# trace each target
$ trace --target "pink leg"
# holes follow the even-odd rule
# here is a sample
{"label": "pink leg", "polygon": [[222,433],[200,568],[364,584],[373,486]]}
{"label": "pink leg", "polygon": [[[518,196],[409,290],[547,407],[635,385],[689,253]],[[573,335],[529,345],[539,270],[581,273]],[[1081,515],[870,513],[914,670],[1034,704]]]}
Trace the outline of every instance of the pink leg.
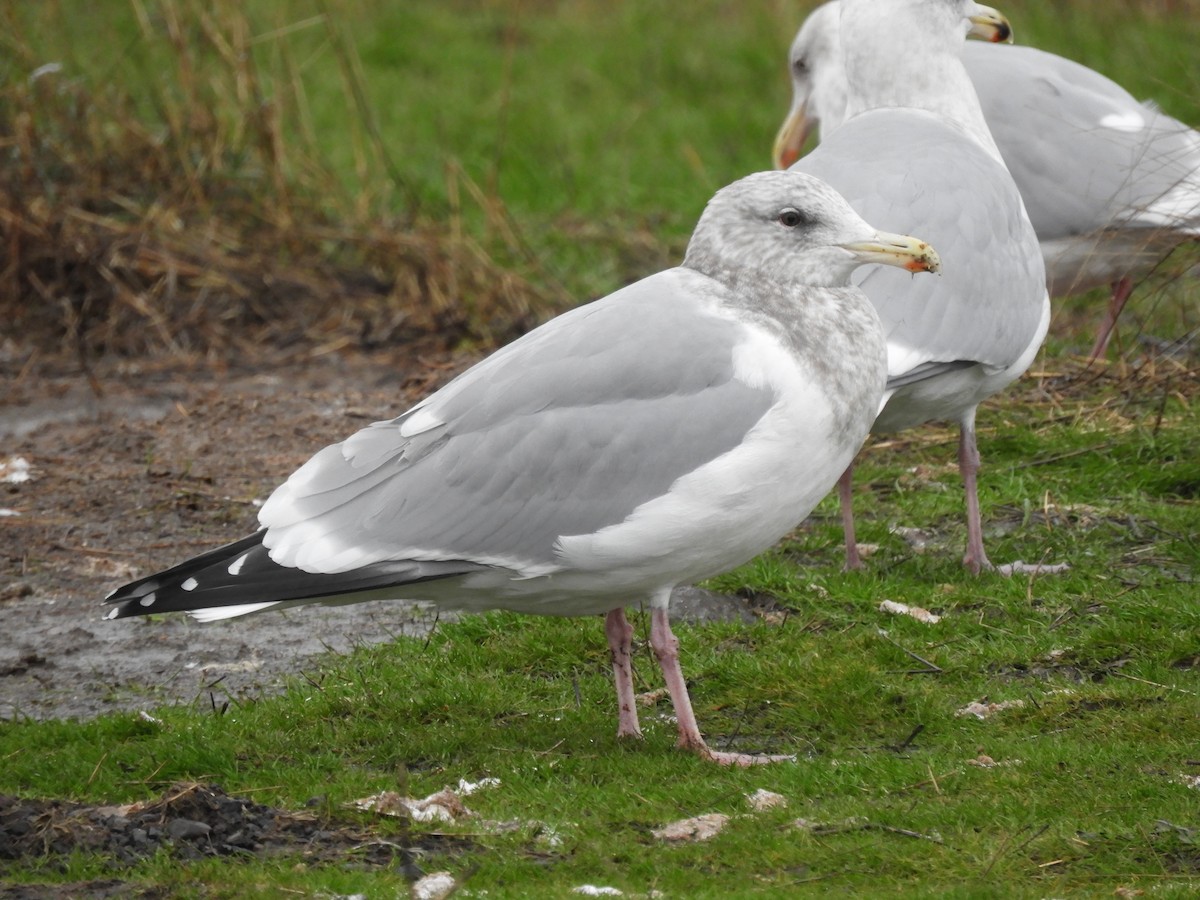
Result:
{"label": "pink leg", "polygon": [[1128,275],[1114,283],[1107,312],[1098,332],[1097,337],[1088,358],[1089,363],[1104,355],[1118,318],[1133,290],[1133,281]]}
{"label": "pink leg", "polygon": [[966,497],[968,545],[963,561],[968,570],[977,575],[984,570],[993,570],[1003,575],[1024,574],[1054,574],[1064,572],[1070,568],[1069,564],[1027,564],[1019,560],[1000,566],[994,566],[987,557],[983,544],[981,516],[978,498],[976,477],[980,467],[980,461],[975,436],[973,414],[971,419],[962,423],[960,434],[959,462]]}
{"label": "pink leg", "polygon": [[610,650],[619,710],[618,738],[642,738],[636,709],[631,666],[631,645],[633,629],[627,620],[623,608],[617,608],[608,613],[605,620],[605,628]]}
{"label": "pink leg", "polygon": [[657,608],[652,609],[650,643],[663,672],[665,683],[675,708],[679,735],[677,746],[697,753],[702,757],[722,765],[747,766],[785,760],[795,761],[793,756],[767,756],[715,751],[708,747],[699,730],[679,663],[678,642],[670,627],[666,608]]}
{"label": "pink leg", "polygon": [[863,564],[857,547],[853,509],[852,481],[854,468],[853,461],[838,480],[838,489],[845,544],[845,560],[843,571],[862,570]]}
{"label": "pink leg", "polygon": [[985,569],[990,570],[994,568],[988,559],[983,545],[981,516],[978,498],[976,477],[980,467],[980,462],[975,435],[973,416],[969,422],[963,422],[960,429],[959,456],[959,465],[964,487],[967,517],[968,540],[967,551],[963,560],[964,565],[974,574],[978,574]]}

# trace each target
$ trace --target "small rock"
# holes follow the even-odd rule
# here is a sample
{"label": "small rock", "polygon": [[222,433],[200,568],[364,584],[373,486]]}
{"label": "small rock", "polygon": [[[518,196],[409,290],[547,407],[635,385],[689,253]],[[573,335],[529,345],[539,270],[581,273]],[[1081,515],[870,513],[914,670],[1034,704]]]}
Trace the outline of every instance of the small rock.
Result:
{"label": "small rock", "polygon": [[783,795],[760,788],[753,793],[747,795],[747,802],[754,811],[761,812],[777,807],[787,807],[787,799]]}
{"label": "small rock", "polygon": [[456,888],[457,884],[452,874],[444,871],[428,874],[412,885],[411,894],[413,900],[443,900],[451,894]]}
{"label": "small rock", "polygon": [[886,612],[896,615],[907,615],[921,622],[928,624],[935,624],[939,622],[941,617],[924,608],[889,600],[883,600],[878,608],[882,612]]}
{"label": "small rock", "polygon": [[167,826],[167,836],[174,840],[182,840],[207,836],[211,831],[211,826],[205,823],[181,818],[172,820]]}
{"label": "small rock", "polygon": [[995,714],[1011,708],[1020,708],[1025,705],[1022,699],[995,702],[974,701],[966,706],[955,711],[954,715],[958,717],[973,716],[979,719],[986,719]]}
{"label": "small rock", "polygon": [[673,842],[699,842],[706,841],[719,834],[729,820],[729,816],[717,813],[710,813],[674,822],[653,831],[653,836],[661,840]]}

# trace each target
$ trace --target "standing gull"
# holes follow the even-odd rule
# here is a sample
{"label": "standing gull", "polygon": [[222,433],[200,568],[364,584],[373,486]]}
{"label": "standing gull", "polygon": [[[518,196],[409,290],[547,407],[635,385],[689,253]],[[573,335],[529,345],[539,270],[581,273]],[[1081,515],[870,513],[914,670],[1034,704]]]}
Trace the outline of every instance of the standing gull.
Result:
{"label": "standing gull", "polygon": [[[999,41],[1012,33],[1006,20],[996,11],[967,0],[846,0],[822,9],[840,46],[841,72],[812,68],[807,56],[800,57],[797,83],[819,84],[837,76],[845,83],[845,109],[841,127],[824,129],[822,143],[791,168],[813,174],[833,185],[866,219],[882,223],[909,222],[939,248],[946,269],[942,279],[921,281],[871,271],[858,282],[880,314],[888,344],[888,391],[872,432],[894,432],[935,420],[958,421],[960,428],[959,459],[966,499],[968,538],[964,564],[973,572],[994,568],[984,549],[976,481],[979,464],[975,430],[976,406],[1020,376],[1032,362],[1049,326],[1050,307],[1037,240],[1016,187],[988,131],[959,53],[969,30],[986,29]],[[777,160],[806,132],[806,94],[799,92],[775,145]],[[848,568],[861,566],[855,538],[851,497],[852,468],[839,480]],[[1034,568],[1018,561],[999,568],[1004,574]]]}
{"label": "standing gull", "polygon": [[1092,69],[1056,55],[1028,47],[1000,47],[969,42],[964,58],[995,140],[1021,192],[1041,245],[1051,296],[1065,296],[1103,284],[1112,287],[1108,307],[1090,353],[1092,359],[1103,355],[1114,327],[1137,279],[1150,272],[1181,243],[1200,238],[1200,133],[1148,104],[1140,103],[1119,85]]}
{"label": "standing gull", "polygon": [[[1104,75],[1070,60],[1033,48],[967,41],[962,58],[979,98],[987,125],[1019,189],[1040,244],[1050,295],[1058,298],[1106,284],[1112,287],[1109,305],[1089,356],[1102,356],[1117,319],[1138,277],[1147,274],[1180,243],[1200,237],[1200,134],[1149,104],[1143,104]],[[795,108],[803,107],[808,129],[819,123],[823,132],[832,132],[845,121],[847,89],[842,74],[836,0],[813,10],[795,37],[789,59],[794,84]],[[785,168],[797,159],[807,135],[803,128],[781,136],[775,163]]]}
{"label": "standing gull", "polygon": [[258,533],[116,590],[108,618],[184,610],[204,621],[305,604],[404,598],[469,612],[497,608],[548,615],[605,614],[619,707],[618,737],[640,737],[631,672],[631,630],[623,607],[644,602],[652,608],[650,640],[676,711],[680,745],[721,764],[748,765],[777,758],[711,750],[697,727],[667,614],[672,587],[732,569],[772,545],[814,507],[860,448],[884,390],[886,353],[878,316],[848,278],[863,263],[883,263],[915,271],[937,271],[937,254],[917,239],[875,231],[819,179],[797,173],[767,172],[750,176],[716,193],[697,224],[683,263],[558,317],[487,358],[396,419],[374,424],[315,455],[272,494],[260,512]]}

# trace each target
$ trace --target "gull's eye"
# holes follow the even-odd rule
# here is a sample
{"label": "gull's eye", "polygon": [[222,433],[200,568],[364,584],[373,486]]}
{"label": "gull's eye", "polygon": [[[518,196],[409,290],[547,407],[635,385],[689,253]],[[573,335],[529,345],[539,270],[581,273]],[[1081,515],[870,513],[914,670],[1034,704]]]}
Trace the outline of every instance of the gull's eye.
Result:
{"label": "gull's eye", "polygon": [[795,73],[802,76],[806,75],[808,70],[808,65],[804,57],[797,57],[792,60],[792,68]]}
{"label": "gull's eye", "polygon": [[788,207],[782,210],[778,213],[777,220],[780,224],[788,228],[796,228],[802,225],[809,224],[809,218],[797,209]]}

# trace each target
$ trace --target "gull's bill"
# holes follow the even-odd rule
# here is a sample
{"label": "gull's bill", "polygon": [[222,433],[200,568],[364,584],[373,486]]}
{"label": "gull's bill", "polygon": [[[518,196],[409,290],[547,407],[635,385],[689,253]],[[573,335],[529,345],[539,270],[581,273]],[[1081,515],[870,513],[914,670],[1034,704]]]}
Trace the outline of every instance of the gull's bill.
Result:
{"label": "gull's bill", "polygon": [[981,5],[977,5],[976,12],[970,16],[971,27],[967,35],[992,43],[1013,43],[1013,30],[1007,18],[997,10],[991,7]]}
{"label": "gull's bill", "polygon": [[922,272],[939,273],[941,267],[940,258],[936,250],[927,242],[915,237],[878,231],[870,240],[842,244],[841,246],[852,253],[864,263],[872,263],[896,266],[915,273]]}

